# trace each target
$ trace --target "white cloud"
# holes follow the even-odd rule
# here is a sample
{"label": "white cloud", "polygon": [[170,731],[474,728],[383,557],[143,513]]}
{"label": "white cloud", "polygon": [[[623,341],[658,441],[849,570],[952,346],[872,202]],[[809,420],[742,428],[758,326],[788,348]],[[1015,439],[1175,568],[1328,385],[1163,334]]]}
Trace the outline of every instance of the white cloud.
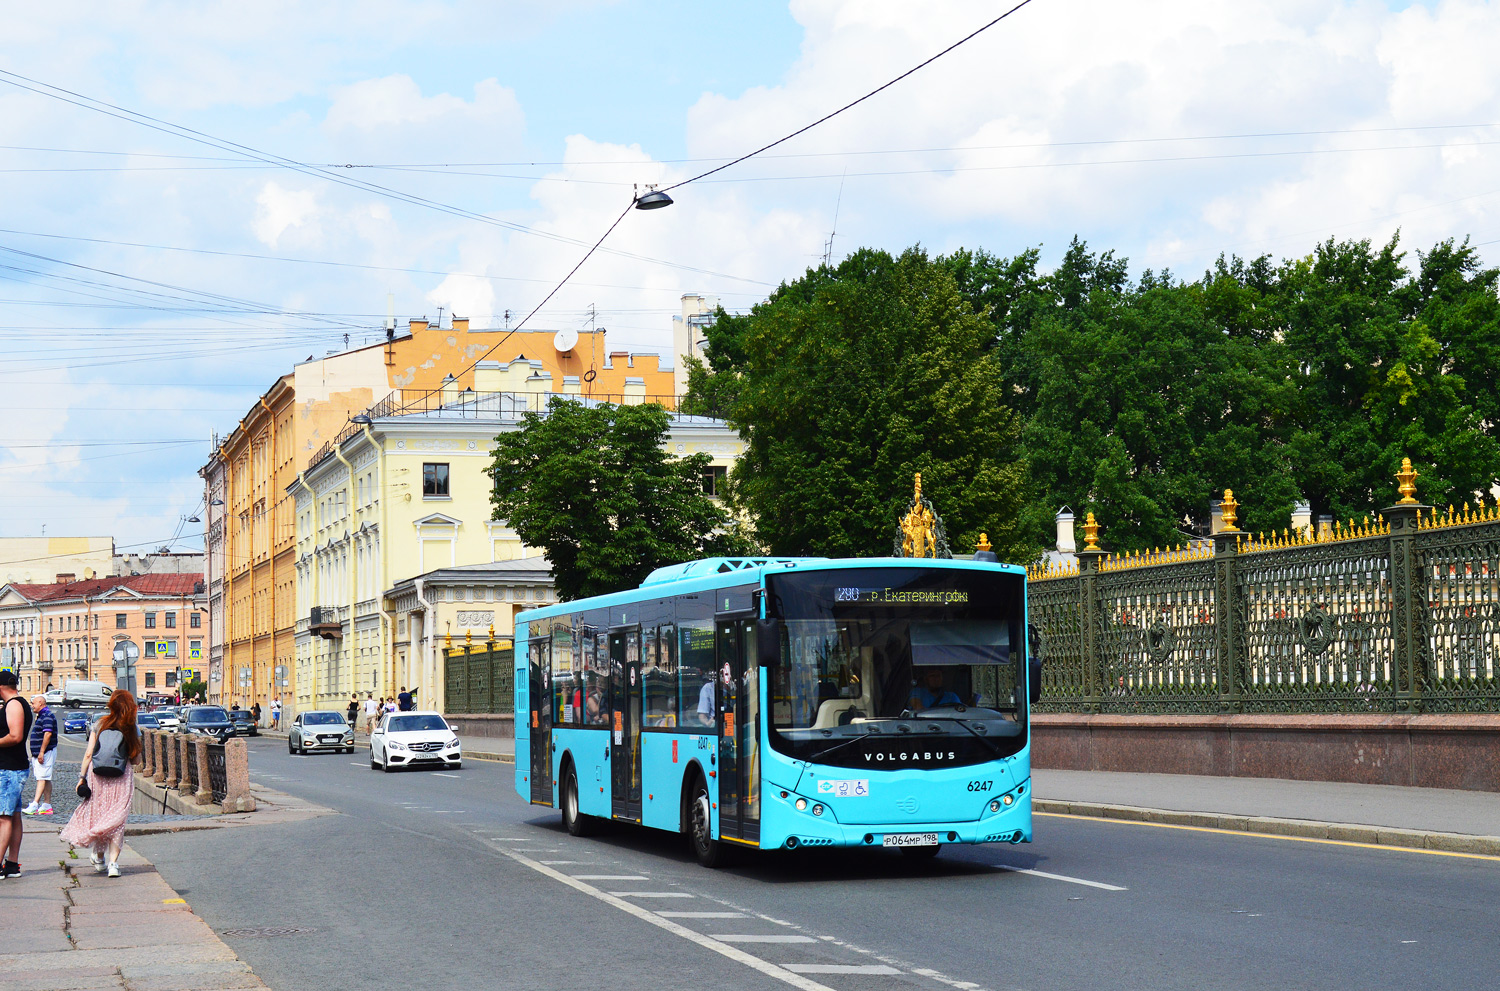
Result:
{"label": "white cloud", "polygon": [[358,159],[380,161],[406,161],[437,155],[440,159],[462,149],[462,154],[490,154],[516,147],[524,133],[524,116],[513,90],[490,78],[476,82],[472,101],[445,93],[424,97],[418,84],[408,75],[397,74],[363,81],[335,90],[322,130],[340,151]]}
{"label": "white cloud", "polygon": [[255,236],[264,244],[273,248],[278,246],[282,237],[289,229],[296,228],[301,236],[297,239],[303,242],[316,241],[320,232],[316,219],[318,209],[315,193],[310,190],[285,188],[275,181],[267,181],[256,199],[258,209],[251,225]]}

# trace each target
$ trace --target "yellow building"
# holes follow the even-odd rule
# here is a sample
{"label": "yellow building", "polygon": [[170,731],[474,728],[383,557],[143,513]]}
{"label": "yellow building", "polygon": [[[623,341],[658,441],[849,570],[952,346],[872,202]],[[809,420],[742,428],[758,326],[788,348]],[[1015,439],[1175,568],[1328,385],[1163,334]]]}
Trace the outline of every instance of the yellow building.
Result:
{"label": "yellow building", "polygon": [[112,537],[30,537],[0,538],[0,579],[6,582],[26,584],[62,583],[108,576],[113,573],[114,542]]}
{"label": "yellow building", "polygon": [[[490,467],[495,435],[519,428],[522,412],[539,407],[538,396],[506,391],[460,394],[445,408],[372,417],[308,467],[289,489],[296,505],[296,707],[344,707],[352,693],[388,696],[402,686],[422,688],[422,699],[441,699],[441,637],[486,639],[491,622],[497,638],[511,637],[514,612],[552,600],[551,583],[537,578],[537,550],[525,547],[510,528],[492,520]],[[709,452],[719,475],[743,452],[743,441],[724,421],[673,414],[665,448],[676,455]],[[516,581],[458,581],[450,572],[440,584],[446,596],[455,585],[473,607],[437,610],[417,579],[435,572],[495,562],[517,562]],[[490,368],[481,385],[509,382],[531,373],[519,359],[507,368]],[[410,580],[415,604],[388,593]]]}
{"label": "yellow building", "polygon": [[[209,576],[210,692],[215,699],[267,703],[274,694],[288,700],[308,694],[295,686],[296,626],[309,617],[298,606],[296,553],[298,538],[290,486],[311,459],[321,456],[348,430],[350,417],[376,407],[388,411],[431,409],[463,393],[504,389],[533,394],[566,391],[603,400],[634,402],[651,400],[675,408],[674,373],[657,355],[609,350],[603,330],[582,333],[472,329],[466,319],[454,318],[448,328],[413,319],[406,333],[388,332],[386,341],[303,362],[277,380],[217,446],[202,470],[209,509],[205,522],[206,572]],[[504,337],[504,344],[487,361],[478,361]]]}

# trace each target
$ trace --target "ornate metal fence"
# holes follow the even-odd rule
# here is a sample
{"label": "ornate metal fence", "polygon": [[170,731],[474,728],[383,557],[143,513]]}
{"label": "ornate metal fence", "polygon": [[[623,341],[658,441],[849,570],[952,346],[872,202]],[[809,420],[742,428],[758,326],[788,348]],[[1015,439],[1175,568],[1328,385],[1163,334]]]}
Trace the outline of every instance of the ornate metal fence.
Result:
{"label": "ornate metal fence", "polygon": [[445,649],[445,689],[444,712],[451,714],[495,714],[513,712],[514,650],[508,641],[498,642],[492,639],[478,645],[470,643]]}
{"label": "ornate metal fence", "polygon": [[[1032,569],[1028,597],[1029,615],[1044,653],[1041,711],[1171,713],[1262,712],[1500,712],[1500,508],[1437,511],[1413,503],[1394,505],[1374,520],[1258,537],[1232,528],[1195,547],[1141,555],[1109,555],[1091,536],[1074,569]],[[1234,524],[1232,495],[1226,494],[1226,523]]]}
{"label": "ornate metal fence", "polygon": [[223,804],[227,791],[227,775],[225,751],[225,744],[221,742],[210,742],[208,746],[208,764],[212,802],[216,804]]}

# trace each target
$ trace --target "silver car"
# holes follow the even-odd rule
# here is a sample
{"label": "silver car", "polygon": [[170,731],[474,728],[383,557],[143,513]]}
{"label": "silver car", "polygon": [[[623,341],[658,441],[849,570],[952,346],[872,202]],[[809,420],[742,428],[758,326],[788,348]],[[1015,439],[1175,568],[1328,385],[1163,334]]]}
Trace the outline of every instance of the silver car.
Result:
{"label": "silver car", "polygon": [[354,750],[354,732],[347,722],[343,713],[336,711],[311,711],[298,714],[288,729],[288,749],[290,754],[304,754],[311,751],[324,750],[341,751],[352,754]]}

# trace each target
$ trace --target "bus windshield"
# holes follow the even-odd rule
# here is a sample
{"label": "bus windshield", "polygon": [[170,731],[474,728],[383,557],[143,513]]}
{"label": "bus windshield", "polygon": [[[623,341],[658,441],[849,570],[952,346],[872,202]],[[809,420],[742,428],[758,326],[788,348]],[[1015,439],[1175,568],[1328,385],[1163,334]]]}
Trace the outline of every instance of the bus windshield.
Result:
{"label": "bus windshield", "polygon": [[797,759],[843,765],[864,763],[871,738],[923,741],[930,766],[948,766],[1009,756],[1025,745],[1025,691],[1024,588],[1021,576],[996,572],[928,567],[809,571],[768,576],[769,614],[780,621],[780,662],[771,673],[771,741],[778,750]]}

